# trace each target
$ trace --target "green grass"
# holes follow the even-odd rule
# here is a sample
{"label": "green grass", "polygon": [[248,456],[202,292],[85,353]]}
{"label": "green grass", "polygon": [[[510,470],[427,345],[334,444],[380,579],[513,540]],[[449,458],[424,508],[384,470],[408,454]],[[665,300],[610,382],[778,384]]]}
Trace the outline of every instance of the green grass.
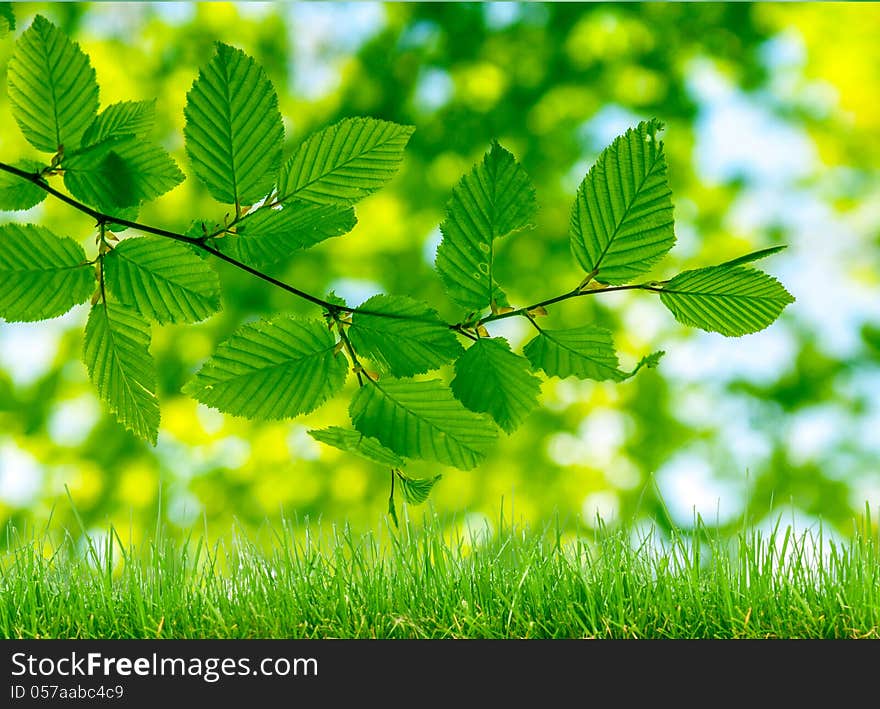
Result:
{"label": "green grass", "polygon": [[796,534],[781,524],[767,533],[749,530],[724,540],[703,526],[662,539],[660,534],[602,530],[567,542],[552,527],[539,533],[505,526],[492,535],[465,535],[449,541],[435,517],[416,524],[405,521],[399,533],[387,527],[361,537],[345,529],[321,530],[319,526],[287,523],[251,538],[234,531],[228,540],[208,545],[197,537],[178,543],[159,536],[137,548],[124,543],[113,529],[104,542],[75,545],[71,537],[51,548],[46,535],[25,536],[9,528],[0,569],[0,636],[7,638],[327,638],[880,638],[880,545],[868,516],[851,539],[833,541],[821,529]]}

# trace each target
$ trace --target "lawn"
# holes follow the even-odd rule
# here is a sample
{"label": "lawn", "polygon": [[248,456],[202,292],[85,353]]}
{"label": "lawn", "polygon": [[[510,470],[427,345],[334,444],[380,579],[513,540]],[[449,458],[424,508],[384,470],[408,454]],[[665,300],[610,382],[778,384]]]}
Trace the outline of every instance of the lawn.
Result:
{"label": "lawn", "polygon": [[76,543],[70,534],[52,542],[49,534],[27,534],[7,528],[0,577],[0,635],[5,638],[815,638],[877,638],[880,634],[880,545],[869,515],[854,523],[854,534],[842,541],[818,528],[797,533],[781,521],[772,530],[745,529],[724,538],[698,520],[694,529],[666,535],[654,529],[600,529],[576,538],[561,534],[552,526],[535,531],[500,523],[492,534],[486,529],[451,535],[438,518],[430,515],[361,535],[344,528],[288,521],[249,535],[233,529],[226,539],[209,542],[195,532],[183,541],[174,541],[158,527],[151,540],[134,547],[112,528],[99,540]]}

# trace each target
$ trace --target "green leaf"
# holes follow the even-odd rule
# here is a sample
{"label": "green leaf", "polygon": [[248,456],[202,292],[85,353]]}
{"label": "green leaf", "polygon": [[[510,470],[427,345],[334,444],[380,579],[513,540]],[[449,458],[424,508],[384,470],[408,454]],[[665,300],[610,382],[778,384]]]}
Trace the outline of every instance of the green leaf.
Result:
{"label": "green leaf", "polygon": [[415,128],[370,118],[347,118],[310,136],[281,168],[278,184],[278,202],[285,202],[292,199],[321,203],[354,203],[385,185],[395,174],[402,160],[404,148]]}
{"label": "green leaf", "polygon": [[354,211],[351,207],[340,205],[325,205],[296,202],[289,202],[281,209],[265,207],[248,214],[237,226],[234,234],[226,234],[214,241],[217,248],[233,258],[255,266],[267,266],[282,260],[299,250],[306,249],[327,239],[347,233],[358,223]]}
{"label": "green leaf", "polygon": [[795,300],[776,279],[757,269],[723,265],[683,272],[663,285],[660,294],[661,301],[682,324],[729,336],[739,336],[760,331],[768,326],[778,318],[784,308]]}
{"label": "green leaf", "polygon": [[86,261],[85,253],[78,243],[69,238],[57,236],[44,227],[27,224],[7,224],[0,226],[0,317],[11,322],[34,321],[58,317],[89,298],[95,287],[94,270]]}
{"label": "green leaf", "polygon": [[463,350],[454,333],[434,309],[426,304],[404,296],[377,295],[364,302],[358,310],[385,314],[385,316],[357,312],[353,314],[349,333],[352,343],[359,354],[372,360],[384,371],[405,377],[435,369],[459,356]]}
{"label": "green leaf", "polygon": [[619,369],[619,364],[612,337],[611,332],[603,328],[592,326],[584,326],[579,328],[564,330],[543,330],[523,348],[523,352],[536,370],[541,369],[549,376],[557,376],[561,378],[572,376],[583,379],[622,381],[627,375]]}
{"label": "green leaf", "polygon": [[149,352],[150,340],[150,325],[141,315],[119,304],[100,302],[92,307],[85,331],[83,358],[91,380],[117,420],[136,435],[155,444],[157,440],[160,413],[156,390],[156,374],[154,361]]}
{"label": "green leaf", "polygon": [[656,135],[663,125],[655,121],[641,123],[618,138],[601,154],[581,184],[570,214],[571,248],[580,265],[600,283],[623,284],[647,270],[671,249],[675,242],[672,205],[663,144]]}
{"label": "green leaf", "polygon": [[184,133],[186,148],[196,174],[214,198],[226,204],[250,205],[265,197],[271,189],[281,162],[284,130],[275,89],[262,67],[241,50],[218,42],[215,56],[200,72],[187,96]]}
{"label": "green leaf", "polygon": [[104,257],[105,282],[108,289],[121,303],[160,323],[179,322],[197,322],[220,310],[220,285],[218,276],[212,267],[183,244],[159,238],[138,237],[123,240]]}
{"label": "green leaf", "polygon": [[125,136],[133,136],[142,137],[149,133],[155,123],[155,99],[147,101],[130,101],[111,104],[100,113],[83,133],[82,144],[88,146],[95,145],[105,140]]}
{"label": "green leaf", "polygon": [[54,153],[63,145],[68,151],[77,147],[86,128],[95,117],[99,103],[99,91],[95,73],[86,54],[59,29],[41,15],[37,15],[32,24],[18,40],[8,66],[8,93],[13,115],[27,140],[39,150]]}
{"label": "green leaf", "polygon": [[728,267],[739,266],[769,257],[786,249],[788,245],[779,245],[781,246],[770,247],[750,253],[720,264],[719,267]]}
{"label": "green leaf", "polygon": [[[32,182],[6,172],[0,172],[0,210],[9,211],[27,210],[42,202],[47,196],[47,192]],[[14,167],[27,172],[38,173],[43,169],[44,165],[37,161],[24,159],[14,163]]]}
{"label": "green leaf", "polygon": [[284,419],[311,412],[341,388],[346,378],[347,362],[343,356],[335,352],[336,341],[324,322],[283,317],[272,321],[262,321],[244,325],[218,347],[214,355],[184,388],[185,392],[199,401],[226,413],[253,419]]}
{"label": "green leaf", "polygon": [[456,375],[450,386],[456,397],[470,410],[489,413],[502,429],[509,433],[514,431],[537,405],[540,391],[540,379],[530,373],[528,360],[512,352],[506,340],[502,338],[480,338],[456,361],[455,368]]}
{"label": "green leaf", "polygon": [[437,252],[436,267],[444,281],[452,298],[470,310],[479,310],[489,307],[493,302],[500,306],[509,305],[506,296],[494,279],[495,239],[529,227],[536,208],[535,190],[527,174],[511,154],[497,143],[493,143],[492,148],[472,170],[464,176],[453,191],[441,229],[443,238]]}
{"label": "green leaf", "polygon": [[428,498],[433,487],[443,476],[439,474],[431,478],[417,479],[419,478],[411,478],[398,471],[397,475],[404,498],[409,503],[415,505],[424,503]]}
{"label": "green leaf", "polygon": [[15,29],[15,19],[11,3],[3,2],[0,5],[0,39]]}
{"label": "green leaf", "polygon": [[434,460],[468,470],[483,460],[489,447],[497,437],[497,429],[487,416],[468,411],[440,380],[419,381],[384,378],[377,381],[371,381],[357,392],[351,403],[349,411],[355,428],[366,435],[377,438],[381,443],[402,456]]}
{"label": "green leaf", "polygon": [[185,178],[172,158],[163,148],[131,136],[125,136],[120,138],[107,139],[98,144],[73,153],[63,159],[65,184],[72,194],[81,200],[104,211],[118,211],[118,208],[135,207],[144,201],[155,199],[181,183]]}
{"label": "green leaf", "polygon": [[375,438],[367,437],[357,431],[340,427],[333,426],[325,429],[313,430],[308,431],[309,435],[316,440],[334,447],[340,450],[355,454],[365,459],[393,468],[398,468],[404,465],[403,459],[395,453],[384,446]]}

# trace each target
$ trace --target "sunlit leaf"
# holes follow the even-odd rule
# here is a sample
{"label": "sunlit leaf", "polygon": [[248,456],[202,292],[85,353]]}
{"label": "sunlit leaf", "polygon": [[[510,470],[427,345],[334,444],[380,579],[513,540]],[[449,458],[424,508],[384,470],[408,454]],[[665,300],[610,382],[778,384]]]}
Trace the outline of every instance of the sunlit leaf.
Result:
{"label": "sunlit leaf", "polygon": [[70,40],[63,32],[41,15],[37,15],[32,24],[18,40],[8,65],[7,90],[13,115],[27,140],[36,148],[53,154],[62,146],[67,150],[76,149],[85,130],[95,117],[99,103],[99,90],[94,69],[77,43]]}
{"label": "sunlit leaf", "polygon": [[85,302],[95,289],[94,268],[87,263],[83,249],[73,239],[57,236],[43,226],[10,223],[0,226],[0,317],[10,322],[42,320],[62,315],[76,305]]}
{"label": "sunlit leaf", "polygon": [[347,373],[347,364],[344,356],[336,352],[336,341],[323,322],[283,317],[274,320],[249,323],[241,327],[222,343],[193,379],[184,388],[185,392],[202,403],[226,413],[254,419],[280,419],[289,418],[312,411],[342,387]]}
{"label": "sunlit leaf", "polygon": [[262,67],[241,50],[218,42],[213,59],[202,69],[187,96],[184,133],[186,148],[196,174],[214,198],[223,203],[249,205],[258,201],[270,192],[281,162],[284,131],[274,87]]}
{"label": "sunlit leaf", "polygon": [[516,429],[520,424],[537,405],[540,391],[540,379],[531,374],[528,360],[512,352],[506,340],[502,338],[481,339],[476,342],[456,361],[455,368],[456,375],[450,386],[456,397],[470,410],[489,413],[502,429],[509,433]]}
{"label": "sunlit leaf", "polygon": [[292,199],[321,203],[353,203],[382,187],[396,174],[403,157],[403,151],[415,128],[370,118],[347,118],[310,136],[297,150],[282,167],[278,182],[278,201],[285,202]]}
{"label": "sunlit leaf", "polygon": [[355,428],[366,435],[374,437],[394,452],[406,457],[428,459],[455,466],[465,470],[473,468],[484,459],[488,449],[497,437],[497,429],[487,416],[469,411],[452,394],[448,387],[439,380],[417,381],[402,379],[383,378],[370,382],[359,390],[353,399],[349,410]]}
{"label": "sunlit leaf", "polygon": [[156,377],[155,364],[149,352],[150,338],[150,326],[147,320],[134,311],[115,303],[99,302],[92,307],[85,331],[83,358],[92,382],[119,422],[138,436],[155,444],[157,439],[160,414],[156,392]]}
{"label": "sunlit leaf", "polygon": [[220,310],[220,285],[218,276],[212,267],[185,245],[170,240],[148,237],[138,237],[124,240],[104,257],[105,280],[108,290],[123,304],[160,323],[179,322],[197,322]]}
{"label": "sunlit leaf", "polygon": [[601,154],[580,185],[570,216],[571,248],[576,258],[586,272],[602,283],[621,284],[646,271],[673,247],[675,241],[672,204],[663,145],[657,134],[663,126],[655,121],[646,121],[617,138]]}

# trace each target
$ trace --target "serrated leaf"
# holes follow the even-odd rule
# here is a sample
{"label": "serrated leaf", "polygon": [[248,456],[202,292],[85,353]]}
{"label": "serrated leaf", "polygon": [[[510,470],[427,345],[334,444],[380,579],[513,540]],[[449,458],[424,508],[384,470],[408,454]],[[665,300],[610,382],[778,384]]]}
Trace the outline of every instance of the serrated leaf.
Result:
{"label": "serrated leaf", "polygon": [[124,239],[104,257],[104,269],[106,286],[119,302],[160,323],[181,322],[197,322],[220,310],[220,285],[218,275],[209,264],[184,245],[170,240],[146,237]]}
{"label": "serrated leaf", "polygon": [[262,67],[241,50],[218,42],[216,53],[210,62],[202,69],[188,94],[184,113],[186,120],[184,132],[186,148],[196,174],[216,200],[229,204],[250,205],[265,197],[271,189],[281,162],[284,130],[275,89]]}
{"label": "serrated leaf", "polygon": [[626,373],[620,371],[619,364],[612,337],[611,332],[603,328],[592,326],[584,326],[579,328],[564,330],[543,330],[523,348],[523,352],[536,370],[541,369],[549,376],[556,376],[563,378],[574,376],[583,379],[622,381],[626,377]]}
{"label": "serrated leaf", "polygon": [[433,487],[443,476],[439,474],[431,478],[411,478],[398,471],[397,475],[400,487],[405,500],[410,504],[416,505],[424,503],[428,498]]}
{"label": "serrated leaf", "polygon": [[354,312],[348,334],[358,354],[373,361],[384,371],[402,377],[406,377],[436,369],[460,355],[463,350],[454,333],[434,309],[425,304],[405,296],[377,295],[364,302],[358,309],[384,315],[373,315],[366,312]]}
{"label": "serrated leaf", "polygon": [[0,226],[0,317],[10,322],[35,321],[56,317],[65,313],[73,307],[88,300],[95,287],[94,268],[86,263],[86,256],[80,245],[70,238],[57,236],[44,227],[27,224],[7,224]]}
{"label": "serrated leaf", "polygon": [[202,403],[226,413],[253,419],[284,419],[307,413],[315,409],[343,386],[347,371],[347,362],[343,356],[334,352],[336,341],[324,322],[284,317],[271,321],[262,321],[244,325],[218,347],[214,355],[184,388],[185,392]]}
{"label": "serrated leaf", "polygon": [[118,304],[99,302],[92,307],[85,331],[83,358],[91,380],[117,420],[136,435],[155,444],[157,439],[160,414],[156,390],[156,374],[154,361],[149,352],[150,340],[150,325],[141,315]]}
{"label": "serrated leaf", "polygon": [[673,212],[663,144],[656,135],[662,127],[657,121],[646,121],[617,138],[601,154],[580,185],[570,216],[571,248],[580,265],[600,283],[623,284],[647,270],[671,249],[675,242]]}
{"label": "serrated leaf", "polygon": [[152,128],[155,121],[155,99],[147,101],[130,101],[115,103],[110,105],[98,114],[83,134],[82,145],[88,146],[95,145],[107,139],[129,136],[144,137]]}
{"label": "serrated leaf", "polygon": [[455,363],[456,375],[450,386],[456,397],[470,410],[489,413],[502,429],[509,433],[515,430],[537,405],[540,391],[540,379],[530,373],[528,360],[512,352],[506,340],[502,338],[485,339],[481,338],[470,347]]}
{"label": "serrated leaf", "polygon": [[292,199],[321,203],[354,203],[385,185],[396,173],[402,160],[404,149],[415,128],[370,118],[347,118],[310,136],[288,160],[281,169],[278,182],[278,202],[285,202]]}
{"label": "serrated leaf", "polygon": [[13,115],[26,139],[36,148],[53,154],[63,145],[68,151],[77,147],[86,128],[95,117],[99,103],[99,91],[94,69],[77,43],[71,41],[63,32],[41,15],[37,15],[32,24],[18,40],[8,66],[8,93]]}
{"label": "serrated leaf", "polygon": [[468,309],[481,310],[491,306],[508,306],[508,300],[494,278],[495,240],[528,227],[536,208],[534,187],[525,171],[510,153],[495,142],[489,152],[457,185],[447,206],[446,216],[440,227],[443,237],[437,252],[436,266],[452,298]]}
{"label": "serrated leaf", "polygon": [[455,466],[465,470],[473,468],[484,458],[489,447],[497,437],[497,429],[487,416],[468,411],[452,394],[449,388],[439,380],[417,381],[403,379],[383,378],[361,388],[352,400],[349,411],[355,428],[366,435],[374,437],[393,451],[405,457],[428,459]]}
{"label": "serrated leaf", "polygon": [[739,266],[763,259],[787,249],[787,245],[781,245],[767,248],[750,253],[720,264],[719,267],[725,266],[728,267]]}
{"label": "serrated leaf", "polygon": [[[32,182],[6,172],[0,172],[0,210],[7,211],[17,211],[30,209],[43,201],[47,197],[47,192]],[[27,172],[39,173],[45,165],[37,161],[24,159],[14,163],[14,167]]]}
{"label": "serrated leaf", "polygon": [[683,272],[663,285],[660,296],[662,302],[682,324],[729,336],[740,336],[764,329],[777,319],[784,308],[795,300],[776,279],[757,269],[722,265]]}
{"label": "serrated leaf", "polygon": [[340,427],[332,426],[325,429],[312,430],[308,431],[309,435],[316,440],[346,452],[355,454],[365,459],[393,468],[398,468],[404,465],[403,459],[395,453],[384,446],[374,438],[368,437],[357,431]]}
{"label": "serrated leaf", "polygon": [[0,39],[15,29],[15,19],[11,3],[5,2],[0,3]]}
{"label": "serrated leaf", "polygon": [[109,139],[66,156],[63,161],[65,186],[79,199],[104,211],[118,211],[118,208],[137,207],[141,202],[155,199],[181,183],[185,178],[171,156],[160,146],[130,136],[114,139]]}
{"label": "serrated leaf", "polygon": [[216,247],[233,258],[255,266],[265,266],[281,261],[297,251],[311,247],[327,239],[347,233],[358,223],[352,207],[341,205],[324,205],[290,201],[282,209],[266,207],[259,209],[248,215],[237,224],[235,234],[226,234],[216,240]]}

